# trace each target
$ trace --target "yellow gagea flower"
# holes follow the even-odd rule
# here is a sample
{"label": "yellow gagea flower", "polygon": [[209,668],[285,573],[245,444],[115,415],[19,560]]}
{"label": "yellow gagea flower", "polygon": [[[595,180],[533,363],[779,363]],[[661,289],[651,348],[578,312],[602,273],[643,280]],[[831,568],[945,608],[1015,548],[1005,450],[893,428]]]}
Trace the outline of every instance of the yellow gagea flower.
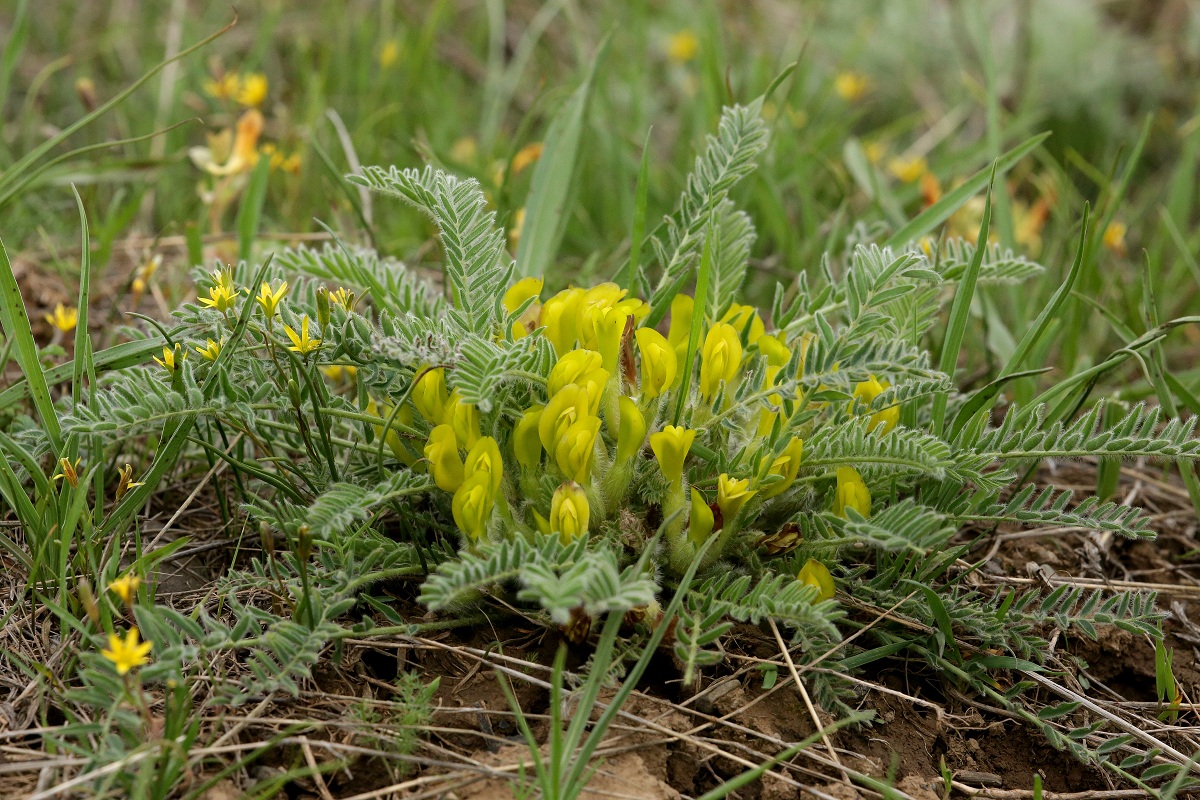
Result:
{"label": "yellow gagea flower", "polygon": [[139,635],[137,627],[131,627],[124,640],[112,633],[108,637],[109,648],[101,651],[101,655],[114,664],[119,675],[125,675],[132,669],[148,663],[148,655],[152,648],[152,642],[139,643]]}
{"label": "yellow gagea flower", "polygon": [[299,333],[290,326],[284,326],[284,331],[293,344],[288,349],[301,355],[307,355],[319,349],[322,340],[318,338],[309,338],[310,320],[306,313],[301,320],[301,329]]}
{"label": "yellow gagea flower", "polygon": [[595,443],[599,432],[600,418],[588,416],[581,419],[568,427],[558,439],[554,452],[556,462],[560,470],[570,478],[578,483],[584,484],[589,480],[595,449]]}
{"label": "yellow gagea flower", "polygon": [[443,367],[424,371],[412,391],[412,402],[420,414],[428,421],[436,425],[445,421],[446,406],[449,398],[449,393],[446,387]]}
{"label": "yellow gagea flower", "polygon": [[547,381],[547,395],[552,396],[558,394],[566,385],[575,384],[581,386],[588,390],[590,396],[598,391],[602,391],[611,373],[603,369],[601,353],[592,350],[576,349],[562,355],[550,372]]}
{"label": "yellow gagea flower", "polygon": [[551,532],[557,532],[565,543],[587,533],[589,524],[590,506],[585,493],[580,485],[574,482],[566,482],[558,487],[553,495],[548,526]]}
{"label": "yellow gagea flower", "polygon": [[691,491],[691,503],[688,533],[692,542],[697,548],[701,546],[712,532],[715,526],[715,516],[710,505],[701,493],[693,487]]}
{"label": "yellow gagea flower", "polygon": [[576,384],[569,384],[561,389],[550,398],[538,422],[539,438],[547,453],[555,453],[557,443],[567,428],[590,415],[590,398],[586,389]]}
{"label": "yellow gagea flower", "polygon": [[650,445],[659,463],[661,472],[668,482],[673,483],[681,482],[684,462],[696,435],[696,431],[675,426],[667,426],[649,437]]}
{"label": "yellow gagea flower", "polygon": [[268,282],[262,282],[259,293],[254,300],[259,306],[268,320],[273,319],[277,312],[278,306],[286,294],[288,287],[287,282],[283,282],[273,291]]}
{"label": "yellow gagea flower", "polygon": [[545,407],[541,405],[537,405],[527,410],[514,427],[512,439],[513,448],[518,464],[527,469],[536,469],[541,463],[542,446],[538,431],[538,426]]}
{"label": "yellow gagea flower", "polygon": [[803,441],[798,437],[793,437],[782,453],[774,459],[768,473],[773,476],[779,476],[783,479],[765,486],[761,491],[761,495],[765,500],[777,496],[787,490],[794,482],[801,463],[803,451]]}
{"label": "yellow gagea flower", "polygon": [[616,449],[618,462],[625,462],[634,458],[642,448],[647,432],[647,424],[644,416],[636,403],[631,399],[625,396],[621,396],[618,401],[619,421]]}
{"label": "yellow gagea flower", "polygon": [[553,345],[558,355],[562,356],[573,349],[578,338],[578,313],[579,305],[584,295],[584,290],[576,287],[562,291],[550,298],[543,304],[539,318],[539,325],[545,327],[545,336]]}
{"label": "yellow gagea flower", "polygon": [[76,326],[78,322],[78,309],[58,303],[55,308],[52,314],[47,314],[43,316],[44,320],[58,331],[65,333],[72,331]]}
{"label": "yellow gagea flower", "polygon": [[856,470],[850,467],[838,467],[836,474],[837,478],[833,511],[835,515],[848,519],[847,510],[852,509],[863,517],[870,517],[872,500],[870,493],[861,476]]}
{"label": "yellow gagea flower", "polygon": [[450,424],[461,446],[467,449],[472,448],[480,436],[480,428],[481,422],[480,413],[475,405],[462,401],[458,390],[454,390],[450,395],[447,401],[444,414],[444,421]]}
{"label": "yellow gagea flower", "polygon": [[154,361],[164,368],[168,373],[173,374],[178,368],[182,366],[182,362],[186,357],[186,351],[181,350],[180,346],[177,343],[173,349],[166,346],[163,347],[163,358],[161,359],[154,357]]}
{"label": "yellow gagea flower", "polygon": [[489,436],[481,436],[469,452],[464,463],[464,478],[469,479],[474,475],[481,472],[489,475],[492,497],[495,498],[499,491],[503,475],[503,464],[498,444],[494,438]]}
{"label": "yellow gagea flower", "polygon": [[108,588],[120,597],[123,603],[127,605],[131,604],[142,581],[137,575],[128,572],[127,574],[110,582]]}
{"label": "yellow gagea flower", "polygon": [[672,61],[683,64],[695,58],[698,53],[700,44],[699,39],[691,29],[683,29],[671,35],[667,45],[667,55]]}
{"label": "yellow gagea flower", "polygon": [[267,96],[269,85],[266,76],[261,73],[250,73],[241,78],[239,87],[234,98],[240,105],[253,108],[261,105]]}
{"label": "yellow gagea flower", "polygon": [[194,346],[194,350],[200,354],[204,358],[209,361],[215,361],[219,355],[221,348],[224,343],[224,338],[221,342],[217,342],[210,338],[206,340],[206,344],[202,346],[198,345]]}
{"label": "yellow gagea flower", "polygon": [[424,449],[424,454],[429,463],[429,471],[438,487],[447,492],[454,492],[463,484],[465,468],[458,451],[458,440],[451,426],[446,424],[441,424],[432,429],[427,443]]}
{"label": "yellow gagea flower", "polygon": [[827,567],[819,561],[810,559],[804,564],[796,579],[802,583],[816,587],[818,591],[815,602],[831,599],[835,596],[835,588],[832,577]]}
{"label": "yellow gagea flower", "polygon": [[470,478],[465,480],[455,492],[451,502],[453,519],[463,533],[477,541],[483,538],[494,506],[494,496],[490,489],[491,476],[483,472],[477,472]]}
{"label": "yellow gagea flower", "polygon": [[706,336],[701,351],[701,364],[699,388],[702,396],[710,401],[715,397],[722,383],[731,381],[737,373],[742,354],[742,347],[738,333],[734,327],[727,323],[718,323],[713,325]]}
{"label": "yellow gagea flower", "polygon": [[676,354],[666,338],[655,329],[643,327],[635,330],[635,337],[641,357],[641,395],[646,398],[655,398],[667,391],[674,383],[678,367]]}
{"label": "yellow gagea flower", "polygon": [[834,82],[834,87],[837,94],[844,100],[851,102],[855,102],[861,99],[866,94],[870,87],[869,79],[860,73],[849,71],[837,73]]}
{"label": "yellow gagea flower", "polygon": [[749,480],[732,478],[723,472],[718,479],[717,506],[721,510],[724,526],[732,523],[741,509],[757,492],[749,489]]}
{"label": "yellow gagea flower", "polygon": [[[888,383],[878,381],[874,376],[870,376],[868,380],[856,384],[853,393],[853,397],[865,406],[869,407],[873,401],[889,387]],[[900,409],[897,404],[871,413],[869,429],[874,430],[881,427],[881,433],[886,434],[896,427],[899,421]]]}

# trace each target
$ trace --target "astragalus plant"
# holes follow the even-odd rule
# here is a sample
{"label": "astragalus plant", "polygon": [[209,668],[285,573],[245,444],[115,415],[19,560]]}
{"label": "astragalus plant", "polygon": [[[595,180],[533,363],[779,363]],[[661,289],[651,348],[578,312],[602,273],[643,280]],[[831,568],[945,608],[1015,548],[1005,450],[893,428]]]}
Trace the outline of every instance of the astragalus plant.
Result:
{"label": "astragalus plant", "polygon": [[[79,439],[85,464],[113,458],[139,436],[188,438],[187,453],[232,466],[242,510],[262,539],[264,557],[225,579],[231,594],[247,582],[270,588],[277,601],[231,630],[205,615],[154,652],[184,666],[198,654],[186,641],[255,651],[242,699],[255,687],[292,690],[330,639],[409,630],[376,586],[398,576],[426,575],[420,597],[431,609],[470,619],[484,607],[517,606],[582,643],[600,619],[620,617],[632,648],[663,625],[686,683],[722,659],[724,635],[735,621],[776,625],[790,637],[797,668],[820,661],[805,677],[828,711],[847,712],[853,671],[903,652],[924,659],[958,688],[976,692],[1043,729],[1055,745],[1122,772],[1161,756],[1100,717],[1076,725],[1078,703],[1052,706],[1029,690],[1050,661],[1065,669],[1049,644],[1055,632],[1092,636],[1109,624],[1159,641],[1161,617],[1152,595],[973,581],[972,540],[999,525],[1081,528],[1150,537],[1147,517],[1135,509],[1036,487],[1027,480],[1044,459],[1151,458],[1190,464],[1200,456],[1193,426],[1146,407],[1118,408],[1089,400],[1099,377],[1125,359],[1154,351],[1169,325],[1153,329],[1088,372],[1063,378],[1025,408],[1005,404],[1009,381],[1029,378],[1054,315],[1071,290],[1080,261],[1052,303],[1016,341],[1011,359],[982,388],[960,392],[955,378],[978,288],[1035,276],[1042,267],[997,246],[926,238],[968,195],[989,185],[984,171],[895,233],[859,227],[842,255],[804,266],[762,311],[735,301],[746,278],[756,228],[730,197],[768,143],[760,101],[727,109],[689,178],[677,208],[648,239],[648,257],[607,282],[575,286],[567,274],[523,275],[478,183],[435,170],[368,168],[350,180],[415,205],[436,224],[444,256],[443,291],[427,285],[390,258],[341,244],[284,251],[260,266],[243,263],[198,271],[199,301],[180,308],[157,362],[113,373],[66,416],[65,434]],[[138,611],[146,634],[162,637],[184,623],[148,605]],[[673,594],[684,574],[694,573],[677,616],[665,619],[658,600]],[[1002,172],[1037,144],[1032,140],[996,162]],[[1085,214],[1080,251],[1092,240]],[[271,639],[273,617],[288,633]],[[978,241],[989,242],[987,209]]]}

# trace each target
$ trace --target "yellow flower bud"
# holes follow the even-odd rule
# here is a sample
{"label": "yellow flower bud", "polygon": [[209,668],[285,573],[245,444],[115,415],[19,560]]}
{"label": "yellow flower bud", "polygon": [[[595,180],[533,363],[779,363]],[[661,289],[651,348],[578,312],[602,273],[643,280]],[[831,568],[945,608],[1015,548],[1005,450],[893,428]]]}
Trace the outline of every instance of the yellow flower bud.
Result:
{"label": "yellow flower bud", "polygon": [[[874,376],[870,376],[868,380],[856,384],[853,393],[853,397],[864,405],[869,407],[873,401],[889,387],[888,383],[878,381]],[[900,410],[898,405],[894,405],[871,414],[869,429],[874,430],[882,426],[881,433],[886,434],[898,425]],[[853,408],[853,400],[850,407]]]}
{"label": "yellow flower bud", "polygon": [[657,331],[651,328],[640,328],[634,333],[641,356],[641,393],[646,398],[658,397],[674,384],[678,367],[676,354],[668,340]]}
{"label": "yellow flower bud", "polygon": [[498,494],[503,474],[503,463],[498,444],[494,438],[489,436],[481,436],[470,450],[464,463],[464,478],[468,479],[477,473],[482,472],[487,473],[490,477],[490,487],[493,499]]}
{"label": "yellow flower bud", "polygon": [[690,334],[694,302],[692,297],[682,294],[676,294],[671,303],[671,317],[667,339],[673,349],[679,349],[681,345],[685,348]]}
{"label": "yellow flower bud", "polygon": [[464,465],[459,455],[457,438],[452,427],[446,423],[435,427],[430,433],[429,439],[424,449],[424,454],[430,465],[429,469],[438,487],[447,492],[455,492],[464,482]]}
{"label": "yellow flower bud", "polygon": [[568,542],[587,533],[590,513],[590,507],[585,493],[580,485],[574,482],[567,482],[558,487],[553,495],[548,527],[551,532],[558,532],[563,542]]}
{"label": "yellow flower bud", "polygon": [[461,446],[468,449],[472,447],[479,438],[481,421],[478,409],[472,404],[463,402],[457,390],[450,394],[445,408],[443,420],[451,426]]}
{"label": "yellow flower bud", "polygon": [[573,349],[578,336],[577,323],[579,305],[584,293],[583,289],[573,288],[562,291],[550,298],[543,304],[539,318],[539,325],[545,328],[545,335],[560,356]]}
{"label": "yellow flower bud", "polygon": [[730,382],[737,373],[742,354],[742,347],[736,330],[727,323],[716,323],[709,331],[705,338],[701,353],[701,365],[699,386],[701,394],[707,401],[715,397],[722,382]]}
{"label": "yellow flower bud", "polygon": [[747,331],[747,342],[753,346],[765,334],[765,326],[755,309],[751,306],[733,303],[720,322],[730,323],[740,336],[743,331]]}
{"label": "yellow flower bud", "polygon": [[534,469],[540,465],[541,460],[542,446],[538,432],[538,425],[545,407],[539,404],[527,410],[514,427],[512,442],[517,461],[524,468]]}
{"label": "yellow flower bud", "polygon": [[561,389],[550,398],[538,422],[538,434],[542,445],[548,453],[553,454],[558,441],[569,426],[589,415],[590,401],[587,390],[576,384],[569,384]]}
{"label": "yellow flower bud", "polygon": [[437,368],[423,372],[413,389],[412,396],[412,403],[426,420],[435,425],[450,421],[444,418],[449,397],[445,382],[444,368]]}
{"label": "yellow flower bud", "polygon": [[777,481],[768,485],[761,490],[761,496],[767,499],[777,496],[787,490],[794,482],[802,459],[803,449],[803,441],[797,437],[793,437],[781,455],[775,458],[772,463],[769,474],[781,476],[782,480]]}
{"label": "yellow flower bud", "polygon": [[746,502],[752,498],[758,491],[749,489],[749,479],[733,479],[723,472],[718,479],[718,487],[717,504],[722,514],[723,525],[727,526],[732,522]]}
{"label": "yellow flower bud", "polygon": [[675,426],[666,426],[663,430],[651,435],[649,439],[650,445],[658,461],[663,476],[672,483],[681,481],[684,463],[697,431]]}
{"label": "yellow flower bud", "polygon": [[539,277],[527,277],[520,280],[507,290],[503,298],[503,304],[506,311],[510,314],[514,313],[528,299],[538,297],[542,291],[544,280]]}
{"label": "yellow flower bud", "polygon": [[464,534],[477,541],[483,538],[494,504],[494,497],[490,490],[491,477],[486,472],[477,472],[471,478],[464,481],[454,494],[452,501],[452,512],[455,523]]}
{"label": "yellow flower bud", "polygon": [[619,412],[620,416],[617,439],[617,462],[623,462],[635,457],[645,441],[647,430],[647,424],[644,416],[634,401],[627,397],[621,396],[618,401]]}
{"label": "yellow flower bud", "polygon": [[576,384],[587,389],[590,397],[594,396],[599,397],[610,375],[602,366],[602,357],[599,352],[583,349],[569,351],[561,356],[550,372],[547,381],[547,392],[550,397],[556,395],[567,385]]}
{"label": "yellow flower bud", "polygon": [[586,483],[590,477],[596,442],[600,426],[599,418],[590,416],[581,419],[567,428],[557,442],[554,452],[556,462],[560,470],[577,483]]}
{"label": "yellow flower bud", "polygon": [[870,516],[872,499],[869,491],[857,470],[850,467],[838,467],[836,473],[837,479],[833,511],[835,515],[848,519],[847,509],[852,509],[864,518]]}
{"label": "yellow flower bud", "polygon": [[691,511],[689,521],[689,536],[692,542],[698,549],[712,532],[715,525],[715,517],[710,505],[700,492],[693,487],[691,491]]}
{"label": "yellow flower bud", "polygon": [[831,574],[826,566],[818,561],[810,559],[804,564],[796,579],[802,583],[816,587],[818,591],[815,602],[832,599],[835,595],[835,588]]}

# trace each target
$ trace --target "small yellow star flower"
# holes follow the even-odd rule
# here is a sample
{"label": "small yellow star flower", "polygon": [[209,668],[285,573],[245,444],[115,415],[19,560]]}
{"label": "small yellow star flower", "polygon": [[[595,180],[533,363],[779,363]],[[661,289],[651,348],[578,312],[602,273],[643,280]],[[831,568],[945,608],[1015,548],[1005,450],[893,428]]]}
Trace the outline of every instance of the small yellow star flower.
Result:
{"label": "small yellow star flower", "polygon": [[102,650],[101,654],[107,659],[114,664],[119,675],[124,675],[132,669],[148,663],[148,655],[152,648],[152,642],[139,643],[139,633],[137,627],[131,627],[124,640],[112,633],[108,637],[109,649]]}
{"label": "small yellow star flower", "polygon": [[78,466],[81,459],[77,458],[73,465],[68,458],[64,457],[59,459],[60,471],[52,476],[52,480],[65,479],[72,488],[78,488],[79,483],[78,472]]}
{"label": "small yellow star flower", "polygon": [[274,319],[279,305],[286,293],[288,288],[287,282],[283,282],[273,291],[267,282],[262,282],[259,295],[254,299],[263,311],[268,320]]}
{"label": "small yellow star flower", "polygon": [[234,99],[240,105],[251,108],[261,105],[266,98],[269,85],[266,76],[260,73],[251,73],[241,78]]}
{"label": "small yellow star flower", "polygon": [[299,334],[290,326],[284,326],[284,331],[293,344],[288,350],[303,355],[308,355],[319,348],[322,340],[318,338],[310,338],[309,332],[310,322],[308,315],[303,315],[301,322],[301,329]]}
{"label": "small yellow star flower", "polygon": [[219,355],[225,340],[223,338],[220,343],[215,341],[209,337],[204,346],[194,345],[194,350],[207,360],[211,361],[215,361]]}
{"label": "small yellow star flower", "polygon": [[1127,231],[1127,227],[1122,221],[1113,221],[1106,228],[1103,235],[1103,243],[1105,247],[1114,253],[1122,256],[1126,254],[1126,246],[1125,239]]}
{"label": "small yellow star flower", "polygon": [[918,181],[928,170],[928,165],[924,157],[918,156],[903,158],[894,158],[889,163],[889,171],[898,179],[905,183],[912,183]]}
{"label": "small yellow star flower", "polygon": [[667,54],[670,59],[678,63],[685,63],[694,59],[699,52],[700,41],[696,34],[690,29],[682,29],[671,36],[668,41],[667,48]]}
{"label": "small yellow star flower", "polygon": [[356,297],[354,292],[349,291],[343,287],[339,287],[338,289],[330,293],[330,298],[333,303],[339,305],[348,312],[353,311],[356,303]]}
{"label": "small yellow star flower", "polygon": [[138,482],[132,481],[132,466],[127,464],[117,472],[120,477],[115,497],[119,501],[123,498],[126,493],[132,489],[144,485],[144,482]]}
{"label": "small yellow star flower", "polygon": [[173,349],[166,346],[163,347],[163,358],[161,359],[154,357],[154,361],[164,368],[169,373],[174,373],[176,369],[182,366],[182,362],[186,357],[186,351],[182,351],[178,344]]}
{"label": "small yellow star flower", "polygon": [[382,68],[386,69],[392,66],[398,61],[400,54],[400,46],[397,40],[393,39],[384,43],[379,55],[379,63]]}
{"label": "small yellow star flower", "polygon": [[198,301],[202,306],[215,309],[224,314],[235,308],[238,293],[235,287],[227,283],[220,283],[210,288],[207,297],[199,297]]}
{"label": "small yellow star flower", "polygon": [[108,589],[118,595],[126,605],[131,604],[142,581],[140,577],[132,573],[128,573],[120,578],[115,579],[108,585]]}
{"label": "small yellow star flower", "polygon": [[236,95],[240,87],[240,78],[237,73],[231,72],[209,81],[204,84],[204,92],[214,98],[220,100],[230,99]]}
{"label": "small yellow star flower", "polygon": [[71,331],[76,327],[78,320],[78,311],[75,307],[65,306],[61,303],[57,303],[53,313],[44,316],[45,321],[57,330],[63,333],[67,333]]}
{"label": "small yellow star flower", "polygon": [[844,100],[848,102],[855,102],[863,98],[870,89],[870,82],[863,74],[851,71],[837,73],[834,82],[834,87],[837,94]]}

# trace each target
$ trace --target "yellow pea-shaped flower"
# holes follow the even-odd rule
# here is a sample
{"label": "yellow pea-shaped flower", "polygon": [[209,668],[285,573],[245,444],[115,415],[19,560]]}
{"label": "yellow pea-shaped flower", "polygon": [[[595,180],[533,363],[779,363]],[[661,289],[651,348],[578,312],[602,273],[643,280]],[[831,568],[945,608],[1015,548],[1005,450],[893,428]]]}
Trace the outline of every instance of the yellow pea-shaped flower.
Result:
{"label": "yellow pea-shaped flower", "polygon": [[503,463],[498,444],[494,438],[489,436],[481,436],[470,450],[464,463],[464,479],[468,479],[478,473],[485,473],[489,475],[491,492],[493,499],[498,494],[503,475]]}
{"label": "yellow pea-shaped flower", "polygon": [[576,349],[562,355],[551,370],[547,380],[547,392],[550,397],[560,392],[567,385],[576,384],[589,390],[589,396],[596,390],[593,385],[602,390],[608,379],[610,373],[604,369],[602,357],[599,352],[585,349]]}
{"label": "yellow pea-shaped flower", "polygon": [[762,497],[768,499],[779,495],[791,487],[794,482],[801,463],[803,452],[803,441],[798,437],[793,437],[782,453],[774,459],[768,474],[779,476],[783,479],[767,485],[761,492]]}
{"label": "yellow pea-shaped flower", "polygon": [[671,315],[667,339],[673,349],[686,348],[690,334],[694,304],[693,298],[683,294],[678,294],[671,300]]}
{"label": "yellow pea-shaped flower", "polygon": [[[870,376],[868,380],[856,384],[853,393],[853,397],[864,405],[869,407],[873,401],[889,387],[888,383],[878,381],[874,376]],[[898,405],[894,405],[871,414],[869,427],[871,431],[881,427],[881,433],[886,434],[896,427],[899,421],[900,409]]]}
{"label": "yellow pea-shaped flower", "polygon": [[620,414],[617,439],[617,462],[624,462],[634,458],[641,449],[647,433],[647,425],[644,415],[633,400],[622,395],[618,400],[619,416]]}
{"label": "yellow pea-shaped flower", "polygon": [[490,488],[491,476],[484,472],[477,472],[470,478],[464,481],[454,494],[452,501],[452,513],[455,523],[464,534],[477,541],[483,538],[494,504],[494,497]]}
{"label": "yellow pea-shaped flower", "polygon": [[765,332],[765,327],[761,318],[752,306],[733,303],[720,321],[733,325],[740,338],[742,331],[747,331],[747,342],[752,345],[758,342]]}
{"label": "yellow pea-shaped flower", "polygon": [[641,357],[641,392],[644,397],[651,398],[660,396],[674,384],[678,367],[678,361],[675,351],[666,338],[653,328],[640,328],[634,333]]}
{"label": "yellow pea-shaped flower", "polygon": [[718,484],[717,505],[722,514],[723,523],[727,525],[732,522],[746,502],[750,500],[758,491],[749,489],[749,479],[735,479],[724,473],[718,477]]}
{"label": "yellow pea-shaped flower", "polygon": [[715,516],[710,505],[701,493],[693,487],[691,491],[691,504],[689,522],[689,538],[696,547],[700,547],[712,532],[715,526]]}
{"label": "yellow pea-shaped flower", "polygon": [[628,314],[619,308],[613,307],[598,311],[594,316],[595,341],[597,349],[602,355],[604,369],[610,374],[615,374],[618,369],[624,334],[629,318]]}
{"label": "yellow pea-shaped flower", "polygon": [[587,390],[576,384],[569,384],[561,389],[550,398],[538,422],[538,432],[540,441],[547,453],[554,454],[559,440],[568,428],[576,422],[589,416],[590,400]]}
{"label": "yellow pea-shaped flower", "polygon": [[528,299],[538,297],[542,290],[544,283],[543,279],[539,277],[527,277],[518,281],[506,291],[502,301],[506,311],[511,314],[521,307]]}
{"label": "yellow pea-shaped flower", "polygon": [[457,390],[451,393],[446,405],[443,421],[450,424],[461,446],[467,449],[472,448],[480,436],[480,414],[475,405],[463,402]]}
{"label": "yellow pea-shaped flower", "polygon": [[809,558],[800,571],[796,579],[802,583],[816,587],[818,591],[815,602],[832,599],[835,595],[835,586],[830,572],[826,566],[820,562]]}
{"label": "yellow pea-shaped flower", "polygon": [[540,465],[541,460],[542,446],[538,431],[538,426],[544,409],[543,405],[536,405],[526,411],[514,427],[512,442],[517,461],[524,468],[533,469]]}
{"label": "yellow pea-shaped flower", "polygon": [[543,304],[539,318],[539,325],[545,328],[545,334],[560,357],[573,349],[578,338],[577,322],[579,305],[584,293],[583,289],[573,288],[562,291],[550,298]]}
{"label": "yellow pea-shaped flower", "polygon": [[730,382],[737,373],[742,355],[742,346],[736,330],[727,323],[716,323],[709,331],[705,338],[701,352],[701,364],[699,388],[702,396],[707,400],[711,400],[717,393],[722,382]]}
{"label": "yellow pea-shaped flower", "polygon": [[586,483],[589,479],[594,456],[595,444],[600,428],[600,418],[588,416],[569,426],[558,440],[554,452],[556,462],[560,470],[570,478],[578,483]]}
{"label": "yellow pea-shaped flower", "polygon": [[589,524],[590,506],[585,493],[580,485],[574,482],[566,482],[556,489],[552,501],[548,526],[549,532],[557,532],[565,543],[587,533]]}
{"label": "yellow pea-shaped flower", "polygon": [[838,467],[836,473],[836,484],[834,505],[833,510],[835,515],[848,519],[847,510],[852,509],[863,517],[870,517],[872,500],[869,490],[858,471],[850,467]]}
{"label": "yellow pea-shaped flower", "polygon": [[697,431],[675,426],[667,426],[649,437],[650,445],[659,463],[661,472],[668,482],[675,483],[681,481],[684,463]]}
{"label": "yellow pea-shaped flower", "polygon": [[458,440],[451,425],[441,424],[432,429],[423,453],[429,462],[429,469],[437,486],[445,492],[455,492],[464,482],[464,465],[458,451]]}
{"label": "yellow pea-shaped flower", "polygon": [[444,368],[439,368],[425,371],[415,385],[412,394],[412,401],[417,410],[426,420],[435,425],[448,421],[444,418],[449,396],[445,381]]}

